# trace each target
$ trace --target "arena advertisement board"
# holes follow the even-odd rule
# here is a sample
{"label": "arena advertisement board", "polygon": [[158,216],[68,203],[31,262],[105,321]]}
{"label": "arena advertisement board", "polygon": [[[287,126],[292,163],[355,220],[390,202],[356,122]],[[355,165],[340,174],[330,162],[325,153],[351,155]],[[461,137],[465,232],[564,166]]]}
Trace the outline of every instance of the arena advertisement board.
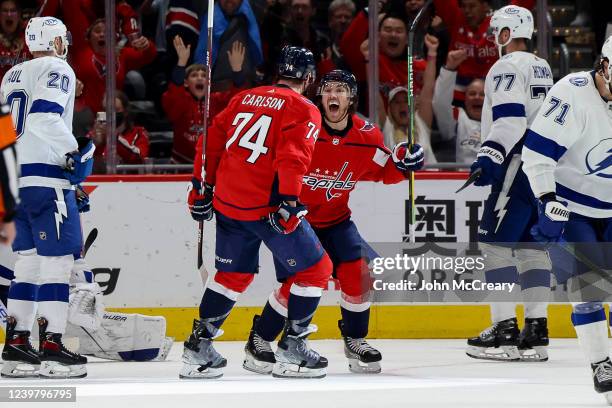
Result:
{"label": "arena advertisement board", "polygon": [[[131,180],[116,181],[100,178],[86,184],[91,200],[91,211],[83,215],[83,227],[85,235],[95,226],[99,231],[99,235],[87,258],[105,292],[105,300],[108,306],[121,308],[194,307],[198,305],[202,294],[202,280],[195,266],[197,244],[196,239],[197,224],[189,216],[185,202],[188,182],[156,177]],[[464,174],[446,174],[453,179],[445,179],[443,174],[418,179],[416,183],[416,206],[419,221],[416,226],[417,241],[440,242],[465,242],[475,237],[480,213],[487,189],[469,188],[458,194],[453,193],[464,182]],[[359,184],[351,197],[354,220],[367,242],[401,242],[408,239],[408,182],[393,185],[365,182]],[[263,245],[260,254],[260,272],[249,289],[239,300],[238,306],[260,306],[264,304],[275,281],[271,254]],[[214,222],[205,224],[204,247],[204,261],[209,272],[214,273]],[[337,288],[331,283],[322,300],[323,305],[336,305],[339,299]]]}

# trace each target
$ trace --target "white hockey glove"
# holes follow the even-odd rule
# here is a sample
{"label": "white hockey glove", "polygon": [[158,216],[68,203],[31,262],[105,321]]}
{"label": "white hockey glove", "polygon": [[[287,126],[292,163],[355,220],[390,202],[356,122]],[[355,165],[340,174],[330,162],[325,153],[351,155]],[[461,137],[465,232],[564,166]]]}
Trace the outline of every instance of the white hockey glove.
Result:
{"label": "white hockey glove", "polygon": [[80,326],[86,329],[95,330],[100,327],[104,313],[104,308],[102,291],[97,283],[78,283],[70,288],[69,300],[68,322],[77,326]]}

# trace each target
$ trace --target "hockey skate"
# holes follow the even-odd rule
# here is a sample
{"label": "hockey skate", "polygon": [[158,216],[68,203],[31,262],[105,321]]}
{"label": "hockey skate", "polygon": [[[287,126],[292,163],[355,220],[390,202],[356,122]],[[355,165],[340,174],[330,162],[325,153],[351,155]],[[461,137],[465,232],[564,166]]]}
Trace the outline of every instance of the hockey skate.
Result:
{"label": "hockey skate", "polygon": [[595,391],[604,395],[609,405],[612,405],[612,363],[609,357],[602,361],[591,365],[593,372],[593,378]]}
{"label": "hockey skate", "polygon": [[257,334],[255,330],[256,324],[260,317],[259,315],[255,315],[253,319],[253,323],[247,343],[245,346],[245,358],[243,364],[243,366],[246,370],[261,374],[271,374],[276,361],[270,343]]}
{"label": "hockey skate", "polygon": [[[182,358],[183,366],[179,374],[179,378],[186,379],[211,379],[220,378],[223,374],[223,369],[227,364],[227,360],[220,355],[215,349],[212,343],[213,339],[222,335],[223,331],[202,320],[194,320],[193,324],[192,333],[186,342],[184,342],[184,350]],[[203,337],[205,331],[215,334],[211,337]]]}
{"label": "hockey skate", "polygon": [[328,365],[327,359],[321,356],[315,351],[310,348],[306,339],[310,334],[317,331],[317,326],[312,324],[307,327],[302,327],[288,323],[279,342],[275,357],[276,361],[272,373],[273,377],[282,378],[322,378],[326,376],[326,369]]}
{"label": "hockey skate", "polygon": [[547,347],[549,343],[547,324],[547,318],[536,318],[538,319],[525,318],[525,325],[519,336],[519,352],[521,356],[521,361],[540,362],[548,361]]}
{"label": "hockey skate", "polygon": [[478,337],[468,339],[468,347],[465,353],[470,357],[480,359],[499,361],[519,361],[521,357],[518,349],[519,341],[519,332],[516,318],[513,318],[501,321],[482,331]]}
{"label": "hockey skate", "polygon": [[9,316],[7,319],[6,334],[6,339],[2,354],[2,358],[3,362],[0,374],[4,377],[24,378],[35,377],[39,377],[40,361],[38,353],[32,346],[30,342],[30,331],[15,331],[16,321],[14,317]]}
{"label": "hockey skate", "polygon": [[82,378],[87,376],[87,372],[86,368],[87,358],[78,354],[72,352],[66,348],[62,342],[62,334],[58,333],[47,332],[48,321],[44,317],[38,318],[39,330],[39,339],[40,345],[39,350],[41,363],[40,372],[40,376],[46,378]]}
{"label": "hockey skate", "polygon": [[370,345],[367,342],[364,338],[352,338],[344,335],[344,327],[341,319],[338,324],[344,343],[344,352],[349,362],[349,370],[354,373],[361,374],[376,374],[381,372],[380,362],[382,358],[381,353]]}

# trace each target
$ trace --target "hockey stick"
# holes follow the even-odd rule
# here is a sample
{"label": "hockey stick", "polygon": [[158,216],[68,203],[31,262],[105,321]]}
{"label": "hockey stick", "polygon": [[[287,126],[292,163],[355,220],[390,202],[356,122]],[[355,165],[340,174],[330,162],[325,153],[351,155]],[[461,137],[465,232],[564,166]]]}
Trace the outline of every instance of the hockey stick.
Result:
{"label": "hockey stick", "polygon": [[85,241],[83,248],[83,253],[82,257],[85,258],[86,255],[91,246],[97,238],[98,234],[98,232],[97,228],[93,228],[88,235]]}
{"label": "hockey stick", "polygon": [[[410,112],[410,118],[408,128],[408,137],[409,152],[415,141],[414,132],[415,112],[414,93],[413,89],[414,85],[413,80],[413,61],[414,33],[422,17],[431,4],[433,0],[428,0],[417,14],[410,27],[408,35],[408,92],[408,100]],[[409,198],[410,202],[409,215],[409,237],[410,243],[415,243],[415,227],[416,219],[415,198],[414,187],[415,181],[414,176],[414,172],[410,172],[409,181]]]}
{"label": "hockey stick", "polygon": [[475,182],[480,176],[482,172],[482,168],[477,168],[469,177],[466,181],[455,193],[459,193],[460,192]]}
{"label": "hockey stick", "polygon": [[[210,104],[210,93],[212,77],[211,72],[212,40],[213,34],[214,0],[208,0],[207,40],[207,45],[205,57],[206,59],[205,63],[207,71],[207,85],[205,89],[204,119],[203,123],[202,142],[202,156],[201,179],[203,184],[205,179],[205,152]],[[208,279],[208,271],[204,265],[203,254],[203,243],[204,221],[199,221],[198,236],[198,243],[197,264],[202,281],[205,287]]]}

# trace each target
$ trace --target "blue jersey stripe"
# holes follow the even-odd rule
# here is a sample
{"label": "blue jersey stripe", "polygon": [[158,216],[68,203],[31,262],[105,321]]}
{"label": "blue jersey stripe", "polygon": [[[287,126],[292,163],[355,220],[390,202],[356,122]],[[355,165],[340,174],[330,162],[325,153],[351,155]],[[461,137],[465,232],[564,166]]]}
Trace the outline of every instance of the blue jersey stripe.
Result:
{"label": "blue jersey stripe", "polygon": [[514,103],[507,103],[503,104],[497,105],[492,108],[493,114],[493,121],[503,118],[508,117],[526,117],[525,108],[524,104]]}
{"label": "blue jersey stripe", "polygon": [[22,164],[20,177],[36,176],[41,177],[55,178],[62,179],[66,179],[63,168],[59,166],[41,163],[31,163],[29,164]]}
{"label": "blue jersey stripe", "polygon": [[524,146],[528,148],[533,151],[557,161],[564,155],[567,150],[565,147],[560,145],[554,141],[543,136],[529,129],[524,143]]}
{"label": "blue jersey stripe", "polygon": [[561,197],[576,203],[589,207],[597,209],[606,210],[612,210],[612,203],[600,200],[596,198],[576,191],[560,184],[556,182],[556,194]]}
{"label": "blue jersey stripe", "polygon": [[62,115],[65,109],[60,105],[58,103],[42,99],[38,99],[33,101],[32,105],[30,109],[29,113],[57,113],[60,115]]}

